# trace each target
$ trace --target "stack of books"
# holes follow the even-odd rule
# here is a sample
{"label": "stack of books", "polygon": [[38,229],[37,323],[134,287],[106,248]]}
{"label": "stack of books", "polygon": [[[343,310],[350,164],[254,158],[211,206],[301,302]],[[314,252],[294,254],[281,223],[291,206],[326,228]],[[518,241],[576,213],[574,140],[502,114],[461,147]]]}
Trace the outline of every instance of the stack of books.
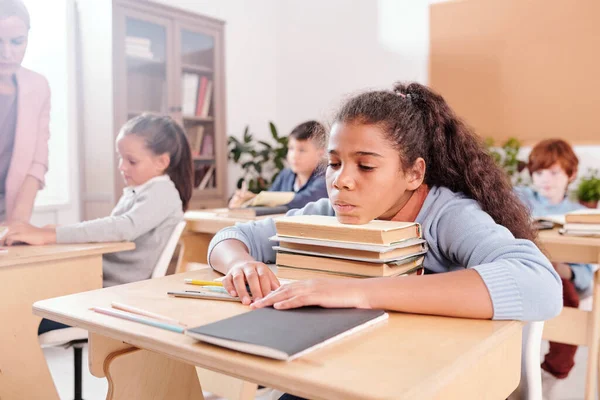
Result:
{"label": "stack of books", "polygon": [[280,243],[273,247],[276,251],[277,276],[286,279],[310,279],[322,277],[331,278],[357,278],[390,277],[412,274],[422,274],[424,255],[427,251],[427,245],[421,236],[421,229],[419,223],[375,220],[363,225],[341,224],[335,217],[312,215],[279,217],[275,219],[277,234],[269,239]]}
{"label": "stack of books", "polygon": [[141,37],[127,36],[125,42],[125,48],[127,56],[129,56],[146,60],[154,60],[154,55],[151,49],[151,41],[149,38]]}
{"label": "stack of books", "polygon": [[567,235],[582,236],[600,236],[600,209],[586,209],[570,212],[565,215],[565,223],[561,232],[562,233]]}

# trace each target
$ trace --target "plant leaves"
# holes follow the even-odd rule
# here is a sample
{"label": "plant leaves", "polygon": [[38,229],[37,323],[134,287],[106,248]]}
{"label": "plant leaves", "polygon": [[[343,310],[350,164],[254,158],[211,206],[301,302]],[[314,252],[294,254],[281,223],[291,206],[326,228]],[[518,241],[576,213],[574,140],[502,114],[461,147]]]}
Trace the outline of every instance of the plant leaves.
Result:
{"label": "plant leaves", "polygon": [[277,130],[273,122],[269,122],[269,125],[272,137],[277,141],[278,141],[279,137]]}

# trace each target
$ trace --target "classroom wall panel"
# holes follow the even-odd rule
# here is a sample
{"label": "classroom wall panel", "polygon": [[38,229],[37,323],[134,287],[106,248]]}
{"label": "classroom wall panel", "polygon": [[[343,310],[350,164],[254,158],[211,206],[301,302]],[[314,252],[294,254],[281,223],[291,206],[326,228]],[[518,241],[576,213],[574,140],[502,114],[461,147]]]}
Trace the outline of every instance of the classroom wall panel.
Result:
{"label": "classroom wall panel", "polygon": [[432,4],[430,8],[430,48],[429,81],[431,86],[442,94],[456,111],[481,135],[502,141],[510,137],[516,137],[529,144],[551,137],[563,137],[577,144],[600,144],[600,23],[600,1],[596,0],[473,0]]}

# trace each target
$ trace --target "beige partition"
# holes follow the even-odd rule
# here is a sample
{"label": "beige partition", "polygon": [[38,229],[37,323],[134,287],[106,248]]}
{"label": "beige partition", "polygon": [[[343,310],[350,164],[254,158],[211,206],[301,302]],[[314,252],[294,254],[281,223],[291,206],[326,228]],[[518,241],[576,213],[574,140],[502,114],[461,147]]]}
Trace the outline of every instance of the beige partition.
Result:
{"label": "beige partition", "polygon": [[600,142],[600,80],[597,76],[600,66],[600,1],[596,0],[484,0],[431,4],[430,9],[430,62],[429,81],[431,86],[442,94],[456,111],[482,136],[503,140],[511,136],[518,137],[526,143],[533,143],[547,137],[564,137],[577,144],[596,144]]}

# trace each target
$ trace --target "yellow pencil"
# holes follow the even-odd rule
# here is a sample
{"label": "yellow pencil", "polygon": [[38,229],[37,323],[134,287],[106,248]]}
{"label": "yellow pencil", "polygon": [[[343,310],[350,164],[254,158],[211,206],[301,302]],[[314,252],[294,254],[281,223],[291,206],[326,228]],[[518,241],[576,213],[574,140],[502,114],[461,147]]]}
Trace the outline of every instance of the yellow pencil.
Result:
{"label": "yellow pencil", "polygon": [[222,287],[223,286],[222,282],[216,281],[207,281],[187,278],[183,281],[187,284],[197,285],[206,286],[218,286]]}

